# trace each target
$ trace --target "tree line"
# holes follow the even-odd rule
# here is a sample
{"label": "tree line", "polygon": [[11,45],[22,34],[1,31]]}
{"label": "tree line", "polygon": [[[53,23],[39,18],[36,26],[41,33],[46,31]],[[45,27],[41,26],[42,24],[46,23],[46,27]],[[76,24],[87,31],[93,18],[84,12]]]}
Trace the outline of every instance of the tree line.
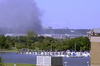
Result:
{"label": "tree line", "polygon": [[55,39],[51,37],[38,36],[34,31],[28,31],[27,36],[21,36],[13,37],[9,36],[5,37],[4,35],[0,35],[0,49],[12,49],[12,47],[16,47],[18,50],[24,48],[28,48],[32,50],[35,50],[37,48],[40,50],[48,51],[46,50],[50,51],[51,49],[52,51],[59,50],[57,51],[63,50],[61,51],[69,49],[67,50],[75,50],[75,44],[76,46],[76,51],[79,51],[80,49],[83,50],[90,50],[90,41],[88,37],[79,37],[71,39],[67,38],[63,39]]}

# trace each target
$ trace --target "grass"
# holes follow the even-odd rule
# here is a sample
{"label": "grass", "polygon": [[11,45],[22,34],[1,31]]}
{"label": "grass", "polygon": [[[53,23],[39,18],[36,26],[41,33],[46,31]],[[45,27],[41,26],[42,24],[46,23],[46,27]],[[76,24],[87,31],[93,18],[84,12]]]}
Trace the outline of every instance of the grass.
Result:
{"label": "grass", "polygon": [[[16,63],[16,66],[37,66],[34,64],[24,64]],[[14,63],[3,63],[4,66],[14,66]]]}
{"label": "grass", "polygon": [[[17,50],[15,47],[11,48],[10,50],[8,49],[3,49],[3,52],[18,52],[18,48]],[[1,49],[0,51],[1,53]]]}
{"label": "grass", "polygon": [[[16,47],[12,47],[9,51],[9,49],[3,49],[2,52],[19,52],[17,48]],[[35,51],[39,51],[38,52],[43,50],[39,50],[39,48],[36,48]],[[22,50],[21,48],[20,50]],[[30,50],[32,50],[31,48]],[[1,49],[0,51],[1,53]]]}

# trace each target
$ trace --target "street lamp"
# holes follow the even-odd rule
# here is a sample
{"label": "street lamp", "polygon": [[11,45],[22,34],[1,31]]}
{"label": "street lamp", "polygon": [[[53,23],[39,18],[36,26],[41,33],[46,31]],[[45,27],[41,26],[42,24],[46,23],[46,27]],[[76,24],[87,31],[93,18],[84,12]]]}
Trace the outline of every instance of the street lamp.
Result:
{"label": "street lamp", "polygon": [[75,44],[75,54],[76,52],[76,42]]}
{"label": "street lamp", "polygon": [[51,46],[51,53],[52,51],[52,44]]}

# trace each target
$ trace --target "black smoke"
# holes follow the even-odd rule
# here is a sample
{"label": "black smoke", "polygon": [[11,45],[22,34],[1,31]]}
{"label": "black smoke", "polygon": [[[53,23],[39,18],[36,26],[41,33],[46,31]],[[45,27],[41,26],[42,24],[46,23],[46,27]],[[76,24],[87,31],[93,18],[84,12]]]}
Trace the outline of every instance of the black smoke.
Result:
{"label": "black smoke", "polygon": [[40,33],[42,31],[42,27],[40,18],[42,15],[42,13],[37,6],[37,5],[34,0],[0,0],[0,27],[3,29],[0,29],[2,31],[6,33],[26,33],[30,30],[37,32],[35,33]]}

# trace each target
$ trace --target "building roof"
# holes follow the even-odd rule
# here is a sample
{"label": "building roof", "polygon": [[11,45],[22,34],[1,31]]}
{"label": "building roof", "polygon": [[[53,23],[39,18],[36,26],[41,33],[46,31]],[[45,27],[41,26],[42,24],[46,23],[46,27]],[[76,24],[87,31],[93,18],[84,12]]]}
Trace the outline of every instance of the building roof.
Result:
{"label": "building roof", "polygon": [[90,31],[86,32],[90,34],[92,32]]}
{"label": "building roof", "polygon": [[100,33],[100,28],[93,28],[92,30],[87,32],[88,34],[92,34],[93,32],[98,33]]}
{"label": "building roof", "polygon": [[100,33],[100,28],[94,28],[94,32],[96,33]]}

